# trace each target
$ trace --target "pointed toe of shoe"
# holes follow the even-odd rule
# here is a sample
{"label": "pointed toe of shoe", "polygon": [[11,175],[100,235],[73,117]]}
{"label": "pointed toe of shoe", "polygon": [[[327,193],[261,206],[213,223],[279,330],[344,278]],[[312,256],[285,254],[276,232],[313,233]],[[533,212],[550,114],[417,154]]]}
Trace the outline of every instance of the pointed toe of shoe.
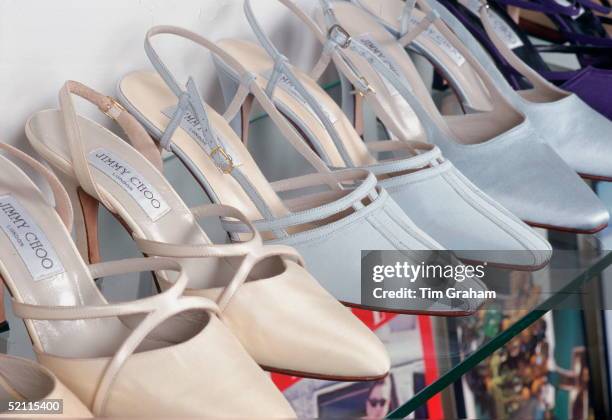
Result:
{"label": "pointed toe of shoe", "polygon": [[532,120],[539,133],[547,142],[568,164],[574,170],[584,176],[593,178],[612,179],[612,166],[609,158],[612,154],[612,122],[607,118],[592,108],[574,93],[557,101],[544,103],[530,103],[527,109],[530,114],[534,116]]}
{"label": "pointed toe of shoe", "polygon": [[[525,220],[530,224],[541,227],[584,233],[595,233],[605,228],[608,224],[610,216],[606,207],[596,195],[581,181],[576,183],[573,190],[568,188],[566,197],[571,197],[562,203],[555,199],[542,202],[541,207],[534,202],[529,212],[531,217],[525,215]],[[546,212],[554,217],[548,217],[537,209],[544,207],[548,209]],[[539,212],[543,217],[536,217]]]}
{"label": "pointed toe of shoe", "polygon": [[[594,232],[606,226],[609,214],[595,194],[566,162],[546,143],[538,140],[538,135],[525,123],[522,127],[516,128],[512,134],[515,138],[499,139],[499,147],[479,150],[479,159],[472,158],[461,162],[462,166],[457,165],[470,180],[490,196],[525,222],[537,226],[569,231],[586,232]],[[498,165],[489,165],[492,161],[497,161]],[[506,156],[501,162],[497,156]]]}
{"label": "pointed toe of shoe", "polygon": [[238,290],[224,312],[223,319],[257,363],[269,370],[292,375],[333,380],[362,380],[378,378],[388,374],[390,362],[385,348],[378,338],[356,317],[318,284],[307,271],[292,261],[285,261],[286,268],[283,273],[269,278],[247,282]]}
{"label": "pointed toe of shoe", "polygon": [[496,265],[528,269],[539,267],[547,262],[551,256],[551,245],[537,233],[500,204],[484,193],[457,170],[449,160],[440,165],[398,178],[382,182],[383,185],[391,184],[389,190],[391,195],[412,220],[446,248],[453,251],[460,259],[471,262],[485,262]]}

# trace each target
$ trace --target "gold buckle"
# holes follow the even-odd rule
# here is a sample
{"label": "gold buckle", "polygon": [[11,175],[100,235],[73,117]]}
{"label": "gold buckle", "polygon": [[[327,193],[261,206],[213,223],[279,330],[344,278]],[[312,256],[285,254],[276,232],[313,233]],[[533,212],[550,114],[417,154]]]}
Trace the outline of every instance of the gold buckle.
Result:
{"label": "gold buckle", "polygon": [[109,107],[107,109],[103,110],[103,113],[109,117],[109,118],[116,119],[117,116],[111,114],[111,110],[114,108],[120,109],[118,110],[121,112],[127,111],[126,110],[115,98],[111,97],[107,97],[107,98],[111,103]]}
{"label": "gold buckle", "polygon": [[362,82],[366,87],[366,91],[364,92],[360,90],[357,91],[358,95],[362,97],[364,97],[368,94],[376,94],[376,90],[371,86],[369,82],[365,77],[361,76],[360,79]]}
{"label": "gold buckle", "polygon": [[219,170],[225,174],[230,174],[236,166],[235,166],[232,158],[225,150],[222,146],[217,146],[210,152],[210,156],[214,161],[214,156],[217,154],[221,155],[223,159],[227,162],[228,166],[228,168],[219,168]]}
{"label": "gold buckle", "polygon": [[352,40],[351,36],[350,35],[342,26],[338,24],[333,24],[335,25],[331,26],[328,32],[328,38],[333,39],[332,34],[336,31],[337,31],[347,39],[341,44],[337,44],[343,49],[345,49],[349,47]]}

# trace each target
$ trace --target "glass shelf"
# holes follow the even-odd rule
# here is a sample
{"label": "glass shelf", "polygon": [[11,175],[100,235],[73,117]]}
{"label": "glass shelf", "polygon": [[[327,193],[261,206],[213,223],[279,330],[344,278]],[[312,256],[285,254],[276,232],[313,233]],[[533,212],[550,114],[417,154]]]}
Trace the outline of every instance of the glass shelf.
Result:
{"label": "glass shelf", "polygon": [[[446,342],[449,333],[456,336],[455,346],[437,347],[435,353],[425,355],[425,362],[430,361],[437,366],[437,376],[423,389],[411,398],[400,404],[398,408],[389,414],[387,418],[403,418],[412,413],[437,394],[458,380],[468,372],[481,366],[484,361],[505,345],[515,346],[506,351],[521,351],[517,336],[531,328],[537,330],[537,321],[551,310],[581,310],[589,305],[600,305],[601,297],[597,287],[591,287],[601,280],[601,275],[612,263],[612,251],[603,251],[596,236],[561,234],[554,233],[551,239],[555,248],[550,265],[536,272],[507,271],[508,294],[485,306],[472,316],[449,319],[436,319],[434,323],[444,323],[441,339]],[[504,276],[495,275],[496,279]]]}

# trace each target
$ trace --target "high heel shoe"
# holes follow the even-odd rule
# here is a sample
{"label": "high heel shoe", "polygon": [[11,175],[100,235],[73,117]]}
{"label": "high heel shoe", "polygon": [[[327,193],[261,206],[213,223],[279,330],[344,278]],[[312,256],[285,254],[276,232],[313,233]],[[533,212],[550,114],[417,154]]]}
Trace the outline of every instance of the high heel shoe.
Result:
{"label": "high heel shoe", "polygon": [[[596,112],[577,96],[557,87],[550,83],[523,62],[517,48],[510,48],[495,28],[496,24],[490,12],[484,7],[478,12],[484,24],[483,28],[488,34],[488,42],[493,43],[497,53],[503,55],[504,61],[528,80],[533,88],[516,92],[498,69],[492,59],[466,27],[449,10],[434,0],[428,2],[440,15],[441,21],[435,23],[450,30],[445,31],[445,42],[463,51],[463,55],[472,57],[480,66],[474,66],[467,62],[459,68],[452,66],[442,53],[433,49],[422,50],[431,61],[445,63],[442,67],[446,68],[445,76],[453,87],[463,84],[462,74],[469,73],[474,75],[476,80],[487,76],[494,84],[493,88],[500,92],[517,109],[524,113],[542,138],[577,172],[585,178],[600,180],[612,180],[612,169],[606,157],[612,155],[612,122]],[[405,4],[398,0],[387,0],[378,18],[390,31],[395,32],[399,29],[391,17],[402,12]],[[471,84],[463,101],[467,108],[483,109],[478,103],[486,102],[489,95],[487,90],[482,87],[482,83]],[[362,5],[372,12],[373,3],[363,0],[359,0]],[[605,104],[608,99],[604,93],[598,100]],[[604,87],[590,90],[600,92]],[[421,36],[426,39],[427,34]]]}
{"label": "high heel shoe", "polygon": [[[252,357],[266,369],[295,375],[340,380],[367,380],[383,377],[388,373],[390,362],[384,346],[372,332],[322,288],[304,268],[301,256],[292,248],[280,245],[264,246],[261,237],[247,218],[236,209],[223,205],[212,205],[189,209],[162,174],[160,154],[152,140],[141,125],[125,110],[114,101],[77,82],[67,82],[60,94],[61,110],[42,111],[31,117],[27,125],[26,132],[34,148],[75,186],[80,186],[79,205],[86,210],[85,230],[90,251],[82,253],[92,255],[91,249],[96,247],[96,207],[99,202],[118,218],[134,237],[141,251],[148,256],[172,257],[183,265],[188,282],[187,295],[197,295],[216,301],[220,308],[220,317],[242,343]],[[72,106],[71,93],[75,93],[93,103],[115,119],[125,131],[130,142],[145,152],[144,156],[123,140],[104,128],[77,114]],[[228,223],[244,226],[237,244],[213,244],[196,221],[205,217],[220,217]],[[172,281],[161,272],[155,275],[162,290],[172,289]],[[329,352],[329,342],[334,342],[334,353]],[[186,325],[194,324],[185,318]]]}
{"label": "high heel shoe", "polygon": [[[182,416],[235,417],[254,416],[290,417],[294,414],[287,401],[218,318],[220,310],[213,301],[199,297],[181,297],[188,280],[179,264],[169,259],[150,258],[86,265],[73,244],[70,234],[73,219],[72,208],[67,194],[57,178],[43,165],[11,146],[0,144],[0,149],[23,161],[47,180],[54,195],[55,208],[50,205],[30,178],[9,160],[1,156],[3,170],[0,175],[0,216],[4,220],[0,227],[5,232],[0,237],[0,273],[13,298],[13,312],[24,321],[39,362],[50,370],[97,416]],[[147,270],[162,272],[170,278],[176,279],[172,286],[158,295],[128,302],[107,303],[92,279]],[[176,315],[186,312],[201,314],[199,329],[186,331],[173,325]],[[49,112],[45,115],[50,123],[61,125],[58,114]],[[79,129],[88,130],[93,127],[82,124]],[[238,394],[235,389],[249,389]],[[71,122],[71,115],[64,115]]]}
{"label": "high heel shoe", "polygon": [[[276,109],[304,134],[303,140],[312,146],[330,166],[337,167],[362,167],[378,175],[379,185],[389,191],[392,197],[416,224],[424,229],[444,246],[454,251],[460,258],[471,261],[486,260],[489,264],[522,269],[537,269],[546,264],[551,255],[551,247],[544,239],[477,188],[444,158],[438,148],[423,142],[379,141],[365,144],[342,111],[312,77],[287,63],[280,65],[283,58],[259,25],[248,0],[245,7],[249,21],[263,48],[248,41],[229,39],[219,41],[218,46],[264,83],[278,79],[278,86],[265,99],[268,109]],[[228,104],[239,89],[250,89],[241,83],[240,70],[217,58],[217,71]],[[319,40],[325,40],[325,36],[313,21],[291,1],[280,0],[312,29]],[[239,114],[233,126],[241,129],[244,125],[241,120],[245,115]],[[395,154],[393,159],[378,159],[385,152]],[[324,65],[308,74],[320,75],[325,69]],[[242,140],[247,141],[248,132],[242,129]],[[354,80],[363,80],[357,74]]]}
{"label": "high heel shoe", "polygon": [[91,418],[92,414],[74,394],[60,382],[50,370],[32,361],[2,354],[0,358],[0,418]]}
{"label": "high heel shoe", "polygon": [[[446,36],[450,36],[448,28],[439,24],[439,14],[423,5],[424,18],[403,37],[400,43],[365,11],[350,3],[323,0],[324,11],[319,11],[317,21],[331,36],[330,42],[340,42],[349,37],[347,48],[338,49],[344,60],[348,61],[366,78],[376,91],[385,94],[369,95],[370,102],[377,116],[401,139],[410,139],[409,127],[404,128],[404,114],[416,113],[429,141],[439,146],[448,159],[482,190],[529,224],[536,226],[578,232],[597,232],[608,224],[609,215],[605,207],[575,173],[534,130],[529,118],[515,109],[495,87],[494,81],[484,73],[479,75],[490,96],[491,110],[460,116],[442,117],[404,47],[433,23]],[[477,68],[481,65],[459,45],[455,47],[473,67]]]}
{"label": "high heel shoe", "polygon": [[[268,113],[283,135],[317,172],[297,178],[268,183],[248,151],[226,120],[232,120],[236,113],[245,111],[254,102],[249,89],[240,88],[223,117],[204,104],[190,77],[185,90],[172,76],[150,42],[151,37],[167,34],[185,38],[209,50],[236,68],[243,67],[215,44],[200,36],[185,29],[169,26],[151,28],[146,39],[146,52],[158,73],[138,72],[127,75],[120,82],[118,95],[124,106],[144,124],[164,148],[171,150],[189,169],[215,202],[235,205],[245,213],[269,244],[282,244],[294,246],[304,258],[310,270],[321,284],[339,300],[351,306],[361,306],[361,250],[401,250],[409,261],[420,261],[421,257],[431,253],[415,251],[442,250],[442,246],[413,223],[383,189],[377,187],[375,176],[362,169],[331,171],[288,122],[261,100],[265,94],[255,75],[244,69],[241,73],[246,86],[250,85],[254,96]],[[444,301],[433,307],[428,303],[414,300],[399,312],[445,315],[473,312],[482,302],[458,302]],[[238,224],[226,222],[225,227],[234,237],[245,229]],[[294,194],[292,199],[282,199],[280,195]],[[472,285],[477,289],[485,287],[477,282]]]}

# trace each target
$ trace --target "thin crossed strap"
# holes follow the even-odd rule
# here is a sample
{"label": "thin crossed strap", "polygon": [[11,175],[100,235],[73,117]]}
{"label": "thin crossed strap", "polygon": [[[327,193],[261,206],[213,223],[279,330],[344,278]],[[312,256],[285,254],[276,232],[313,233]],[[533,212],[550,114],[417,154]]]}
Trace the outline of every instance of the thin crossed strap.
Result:
{"label": "thin crossed strap", "polygon": [[36,160],[27,154],[16,148],[6,143],[0,143],[0,150],[2,150],[26,164],[44,178],[50,187],[53,195],[55,208],[58,214],[68,231],[72,231],[73,221],[73,210],[69,196],[62,184],[52,171]]}
{"label": "thin crossed strap", "polygon": [[[358,169],[336,171],[338,182],[354,183],[356,179],[362,181],[359,185],[346,194],[335,200],[321,204],[316,193],[298,199],[301,207],[306,207],[307,210],[293,212],[286,216],[277,218],[271,221],[262,220],[254,221],[253,225],[257,231],[274,231],[318,221],[334,216],[347,209],[359,210],[365,206],[360,202],[364,197],[368,197],[373,201],[379,196],[376,188],[377,180],[373,173]],[[274,190],[279,193],[298,190],[321,185],[324,181],[320,174],[310,174],[272,183]],[[247,233],[252,227],[239,221],[226,221],[222,224],[229,233]],[[316,211],[311,210],[311,205],[316,202]]]}
{"label": "thin crossed strap", "polygon": [[186,297],[182,296],[187,284],[188,279],[177,262],[164,258],[141,258],[90,265],[89,269],[93,278],[146,271],[157,271],[162,270],[178,272],[177,281],[167,290],[157,295],[129,302],[102,305],[82,306],[54,306],[34,305],[13,301],[13,309],[17,317],[29,320],[62,321],[73,321],[91,319],[111,318],[130,315],[145,315],[144,319],[137,325],[116,352],[106,366],[95,392],[92,412],[97,416],[103,415],[111,390],[123,367],[147,336],[166,320],[180,313],[192,310],[205,311],[214,314],[220,314],[218,306],[210,300],[199,297]]}
{"label": "thin crossed strap", "polygon": [[79,120],[72,98],[73,94],[85,99],[95,105],[106,115],[116,121],[126,134],[131,144],[141,152],[160,172],[162,168],[161,155],[154,142],[140,123],[113,98],[104,95],[78,82],[72,81],[67,81],[60,91],[59,96],[60,107],[62,115],[75,175],[81,186],[86,192],[100,201],[104,206],[113,211],[113,206],[99,190],[91,172],[84,147]]}
{"label": "thin crossed strap", "polygon": [[[197,218],[214,217],[231,218],[246,227],[245,233],[249,233],[250,237],[242,241],[229,244],[212,244],[190,245],[174,243],[167,243],[149,240],[138,236],[134,238],[140,250],[148,255],[177,258],[209,258],[244,257],[232,280],[223,290],[217,301],[220,311],[225,310],[238,290],[247,280],[250,273],[257,263],[265,259],[275,256],[288,258],[304,266],[304,261],[298,252],[291,247],[279,245],[264,245],[259,233],[245,215],[233,207],[217,204],[213,204],[191,208],[192,212]],[[166,283],[162,278],[162,282]]]}
{"label": "thin crossed strap", "polygon": [[[262,98],[263,93],[256,83],[256,75],[247,71],[235,60],[212,42],[201,36],[190,31],[175,26],[155,26],[148,31],[145,41],[145,50],[151,62],[161,77],[178,99],[178,104],[170,121],[160,140],[161,146],[173,151],[172,136],[179,127],[185,115],[190,111],[201,128],[202,138],[201,145],[222,172],[232,176],[241,186],[266,220],[272,220],[274,216],[272,211],[245,174],[240,170],[239,165],[229,147],[215,132],[211,126],[205,106],[192,78],[188,79],[185,91],[178,83],[153,46],[151,41],[153,37],[164,34],[179,36],[207,49],[214,55],[219,57],[233,67],[240,70],[241,83],[239,88],[224,115],[225,120],[230,121],[237,113],[249,94],[254,93],[256,97]],[[324,162],[311,150],[299,140],[299,135],[294,128],[286,125],[279,125],[282,132],[296,150],[320,173],[331,173]],[[332,188],[338,188],[333,176],[329,176],[326,183]],[[271,111],[270,107],[263,103],[264,111]],[[271,115],[278,123],[281,119],[277,116]],[[274,234],[286,235],[282,231]]]}

